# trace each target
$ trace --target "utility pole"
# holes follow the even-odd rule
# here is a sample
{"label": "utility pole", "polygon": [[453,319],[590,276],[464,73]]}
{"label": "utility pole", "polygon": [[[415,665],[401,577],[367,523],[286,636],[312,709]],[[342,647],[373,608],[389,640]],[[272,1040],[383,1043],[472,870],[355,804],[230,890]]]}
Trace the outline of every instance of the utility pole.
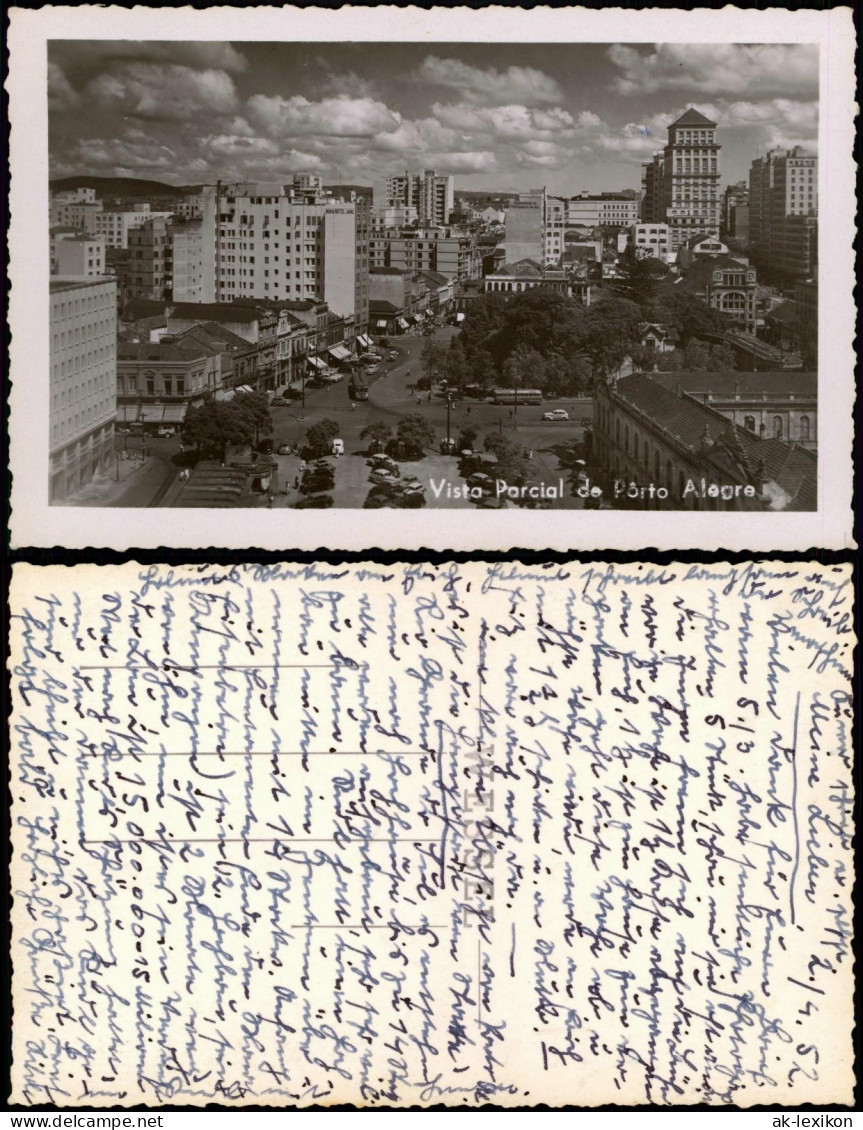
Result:
{"label": "utility pole", "polygon": [[452,401],[449,392],[446,401],[446,411],[447,415],[446,420],[446,433],[447,449],[449,450],[451,439],[450,421],[451,405]]}

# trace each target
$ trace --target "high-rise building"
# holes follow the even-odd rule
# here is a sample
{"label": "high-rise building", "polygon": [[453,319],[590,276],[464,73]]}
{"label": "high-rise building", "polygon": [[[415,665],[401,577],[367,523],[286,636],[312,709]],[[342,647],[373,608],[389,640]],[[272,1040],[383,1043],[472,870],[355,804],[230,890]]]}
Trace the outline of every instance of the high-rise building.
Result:
{"label": "high-rise building", "polygon": [[752,258],[765,270],[786,277],[804,279],[814,274],[817,261],[817,213],[818,209],[817,158],[798,146],[786,151],[775,149],[751,163],[749,179],[749,234]]}
{"label": "high-rise building", "polygon": [[50,376],[49,395],[50,500],[59,501],[111,467],[116,406],[116,285],[113,279],[55,276],[50,278],[49,292]]}
{"label": "high-rise building", "polygon": [[719,236],[721,205],[719,193],[720,163],[720,145],[716,140],[717,124],[695,109],[690,108],[668,127],[668,143],[664,148],[661,181],[661,201],[659,221],[667,223],[671,231],[672,250],[700,233]]}
{"label": "high-rise building", "polygon": [[425,170],[420,174],[411,174],[408,170],[402,175],[391,176],[386,179],[385,194],[385,208],[411,207],[416,208],[419,220],[446,225],[454,206],[454,177],[450,175],[438,175],[435,170]]}
{"label": "high-rise building", "polygon": [[257,298],[280,300],[322,299],[336,315],[354,317],[357,330],[362,332],[364,311],[362,272],[367,271],[369,220],[367,203],[356,200],[335,200],[316,189],[303,190],[274,183],[242,183],[204,188],[202,204],[202,302]]}
{"label": "high-rise building", "polygon": [[665,160],[663,151],[654,152],[651,161],[642,163],[642,197],[640,211],[640,219],[647,224],[664,223],[662,182]]}
{"label": "high-rise building", "polygon": [[547,194],[544,188],[534,192],[521,194],[517,200],[510,202],[506,210],[504,243],[506,262],[513,263],[528,258],[542,264],[546,261]]}

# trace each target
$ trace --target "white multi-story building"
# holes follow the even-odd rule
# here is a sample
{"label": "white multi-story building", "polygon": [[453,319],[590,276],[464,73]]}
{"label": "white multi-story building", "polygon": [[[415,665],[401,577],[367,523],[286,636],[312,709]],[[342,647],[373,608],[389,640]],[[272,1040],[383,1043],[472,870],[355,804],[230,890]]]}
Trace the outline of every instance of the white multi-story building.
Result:
{"label": "white multi-story building", "polygon": [[91,188],[79,188],[71,190],[66,190],[52,194],[50,200],[50,226],[67,225],[82,228],[86,226],[85,216],[94,211],[101,210],[102,206],[101,202],[97,200],[95,190]]}
{"label": "white multi-story building", "polygon": [[416,208],[411,206],[393,206],[373,210],[371,217],[372,230],[382,230],[406,227],[416,223],[418,219],[418,213]]}
{"label": "white multi-story building", "polygon": [[244,183],[206,188],[203,195],[202,243],[202,302],[257,298],[281,300],[322,299],[336,315],[354,317],[357,330],[362,330],[368,321],[368,255],[369,209],[365,198],[343,201],[273,183]]}
{"label": "white multi-story building", "polygon": [[446,225],[454,208],[454,177],[450,175],[438,175],[435,170],[425,170],[420,174],[412,174],[407,171],[402,175],[393,176],[386,178],[385,195],[385,207],[416,207],[419,220]]}
{"label": "white multi-story building", "polygon": [[116,406],[116,284],[114,279],[54,276],[50,280],[49,328],[50,342],[49,420],[50,438],[50,500],[60,501],[111,467]]}
{"label": "white multi-story building", "polygon": [[669,262],[672,257],[671,242],[671,232],[668,224],[660,223],[651,223],[641,222],[633,225],[630,229],[630,245],[634,247],[637,254],[654,257],[664,262]]}
{"label": "white multi-story building", "polygon": [[817,263],[818,158],[798,146],[786,151],[775,149],[752,162],[749,178],[749,236],[755,260],[766,269],[785,275],[803,279],[813,274]]}
{"label": "white multi-story building", "polygon": [[513,263],[526,259],[531,259],[543,265],[553,257],[546,252],[547,214],[547,195],[544,188],[533,192],[520,194],[518,199],[510,202],[506,210],[504,244],[506,262]]}
{"label": "white multi-story building", "polygon": [[104,210],[94,212],[90,218],[92,226],[88,228],[93,234],[100,235],[104,238],[106,246],[111,247],[124,248],[128,247],[128,234],[131,229],[139,226],[150,220],[167,219],[174,214],[168,211],[151,211],[149,204],[145,204],[134,210]]}
{"label": "white multi-story building", "polygon": [[105,242],[102,237],[79,232],[60,231],[52,238],[52,255],[51,274],[65,276],[100,277],[105,275]]}

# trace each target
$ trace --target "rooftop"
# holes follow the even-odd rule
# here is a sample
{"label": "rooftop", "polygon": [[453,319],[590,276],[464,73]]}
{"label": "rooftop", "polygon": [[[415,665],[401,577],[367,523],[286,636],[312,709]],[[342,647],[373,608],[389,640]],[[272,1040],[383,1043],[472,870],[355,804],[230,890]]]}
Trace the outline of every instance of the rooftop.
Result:
{"label": "rooftop", "polygon": [[[799,509],[817,509],[817,458],[812,452],[777,439],[763,439],[728,420],[715,410],[687,396],[679,396],[665,387],[662,381],[639,373],[618,380],[613,390],[616,397],[653,422],[663,431],[693,453],[700,453],[718,468],[738,477],[754,478],[762,465],[765,477],[779,485],[791,498]],[[680,374],[673,374],[677,382],[682,383]]]}
{"label": "rooftop", "polygon": [[717,123],[708,118],[693,107],[690,107],[675,121],[670,125],[690,127],[707,126],[715,127]]}
{"label": "rooftop", "polygon": [[190,342],[181,344],[171,343],[141,343],[119,342],[117,348],[117,357],[118,361],[130,360],[168,362],[190,362],[204,358],[208,356],[208,352],[203,346]]}
{"label": "rooftop", "polygon": [[113,276],[50,276],[50,293],[54,293],[88,287],[116,286],[116,281]]}
{"label": "rooftop", "polygon": [[739,393],[744,396],[756,396],[768,393],[772,395],[783,393],[797,397],[817,398],[818,373],[795,371],[734,371],[712,372],[679,372],[651,374],[651,380],[669,390],[673,391],[679,386],[683,393],[710,394],[717,399]]}

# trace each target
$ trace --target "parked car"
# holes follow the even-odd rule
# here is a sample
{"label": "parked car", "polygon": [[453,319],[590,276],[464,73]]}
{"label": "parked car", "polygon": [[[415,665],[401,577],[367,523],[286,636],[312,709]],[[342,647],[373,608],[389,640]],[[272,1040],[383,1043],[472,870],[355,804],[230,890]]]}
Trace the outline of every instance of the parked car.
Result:
{"label": "parked car", "polygon": [[391,350],[387,355],[387,360],[390,362],[394,362],[399,359],[399,355],[397,351]]}
{"label": "parked car", "polygon": [[301,500],[294,504],[294,508],[302,509],[309,508],[319,508],[323,509],[332,507],[334,503],[333,497],[325,493],[323,494],[315,494]]}
{"label": "parked car", "polygon": [[281,395],[277,395],[272,399],[270,403],[271,407],[287,406],[289,402],[287,398]]}
{"label": "parked car", "polygon": [[369,374],[375,374],[379,372],[379,364],[370,364],[366,366],[366,372]]}
{"label": "parked car", "polygon": [[559,408],[543,413],[543,419],[547,421],[569,421],[569,414],[565,409]]}
{"label": "parked car", "polygon": [[176,433],[176,428],[169,426],[160,426],[156,432],[157,437],[168,438],[173,437]]}
{"label": "parked car", "polygon": [[391,472],[383,470],[373,470],[369,476],[372,483],[383,485],[391,485],[398,483],[398,477]]}
{"label": "parked car", "polygon": [[282,443],[278,449],[278,454],[283,455],[289,455],[293,453],[293,448],[292,444],[288,443]]}

